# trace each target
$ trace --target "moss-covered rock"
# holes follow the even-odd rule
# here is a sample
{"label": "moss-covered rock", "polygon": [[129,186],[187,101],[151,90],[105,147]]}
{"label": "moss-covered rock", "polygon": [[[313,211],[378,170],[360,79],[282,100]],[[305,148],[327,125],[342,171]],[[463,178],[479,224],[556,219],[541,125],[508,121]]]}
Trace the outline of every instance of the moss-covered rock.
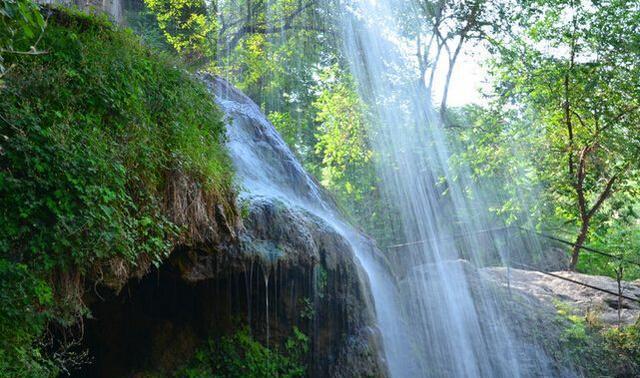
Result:
{"label": "moss-covered rock", "polygon": [[10,54],[3,57],[5,66],[12,68],[3,76],[4,87],[0,96],[0,247],[0,376],[36,376],[53,374],[68,361],[60,356],[54,361],[50,356],[65,350],[65,345],[43,339],[44,335],[64,333],[67,339],[75,339],[71,329],[87,315],[87,288],[102,285],[117,290],[132,276],[141,276],[153,265],[160,265],[177,244],[192,245],[213,240],[221,236],[211,231],[220,223],[234,224],[236,218],[230,161],[223,145],[225,128],[221,115],[202,84],[185,71],[177,60],[165,54],[149,50],[129,31],[120,29],[104,19],[56,10],[51,11],[46,30],[38,46],[43,55]]}

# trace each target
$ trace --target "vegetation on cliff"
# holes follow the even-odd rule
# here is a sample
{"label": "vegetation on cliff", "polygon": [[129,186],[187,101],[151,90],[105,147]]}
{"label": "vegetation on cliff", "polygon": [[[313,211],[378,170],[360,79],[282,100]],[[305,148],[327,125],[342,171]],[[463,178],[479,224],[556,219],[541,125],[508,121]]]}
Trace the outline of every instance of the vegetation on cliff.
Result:
{"label": "vegetation on cliff", "polygon": [[[186,176],[213,202],[233,213],[232,172],[224,146],[224,123],[207,90],[183,69],[179,61],[166,54],[149,50],[129,31],[120,30],[104,19],[53,10],[49,16],[45,33],[31,33],[32,38],[14,39],[11,47],[16,53],[3,51],[3,86],[0,98],[0,296],[0,376],[49,376],[80,357],[66,352],[67,345],[52,344],[52,335],[62,333],[73,339],[73,327],[89,313],[83,302],[83,291],[90,283],[103,284],[118,289],[130,275],[144,273],[152,263],[158,265],[178,241],[189,237],[187,230],[172,219],[167,198],[169,182],[178,174]],[[12,16],[2,13],[3,23]],[[30,47],[38,39],[37,50]]]}
{"label": "vegetation on cliff", "polygon": [[191,361],[176,373],[180,376],[190,378],[252,378],[273,377],[292,378],[305,376],[305,367],[303,361],[308,348],[308,338],[296,328],[294,328],[293,336],[287,340],[283,352],[267,348],[253,338],[249,329],[245,327],[239,330],[233,335],[216,340],[211,339],[195,353]]}

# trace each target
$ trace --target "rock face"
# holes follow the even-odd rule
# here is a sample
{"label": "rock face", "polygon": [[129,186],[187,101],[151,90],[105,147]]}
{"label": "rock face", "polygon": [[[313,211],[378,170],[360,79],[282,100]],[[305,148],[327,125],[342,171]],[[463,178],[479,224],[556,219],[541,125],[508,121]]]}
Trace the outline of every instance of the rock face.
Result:
{"label": "rock face", "polygon": [[[567,345],[566,333],[573,323],[564,315],[559,315],[558,303],[573,309],[572,313],[581,317],[588,317],[592,322],[596,316],[604,325],[618,326],[618,299],[616,295],[603,292],[539,272],[499,267],[477,268],[465,260],[453,260],[444,262],[460,269],[469,283],[475,305],[482,320],[482,332],[494,329],[507,330],[516,336],[517,343],[507,346],[517,353],[534,357],[521,360],[532,367],[546,360],[535,356],[551,356],[547,369],[549,376],[560,377],[590,376],[593,367],[602,362],[617,367],[617,372],[612,371],[612,376],[633,376],[625,373],[629,367],[615,361],[596,361],[586,357],[575,360],[571,355],[577,350],[569,350],[573,345]],[[616,281],[610,277],[592,276],[572,272],[560,271],[551,274],[615,292],[618,290]],[[407,292],[412,279],[428,283],[436,266],[430,264],[416,265],[401,281],[401,291]],[[628,325],[636,323],[640,315],[640,306],[637,302],[625,299],[622,303],[621,324]],[[425,308],[429,311],[431,306],[436,306],[438,302],[434,300],[436,289],[425,299],[430,302],[425,306],[419,306],[415,298],[410,298],[405,304],[409,312]],[[640,299],[640,282],[622,282],[624,296]],[[489,318],[483,310],[485,301],[492,301],[499,310],[499,318]],[[485,346],[486,358],[505,355],[503,351],[490,344]],[[524,367],[523,372],[539,370]],[[439,332],[438,327],[434,327],[430,332]],[[421,325],[417,323],[411,325],[415,329]],[[427,349],[421,353],[436,353]],[[435,367],[443,370],[447,367]]]}
{"label": "rock face", "polygon": [[36,0],[37,3],[44,4],[71,6],[75,6],[84,11],[91,12],[101,12],[107,14],[111,19],[117,23],[123,22],[123,0]]}
{"label": "rock face", "polygon": [[[559,277],[566,278],[617,292],[617,281],[607,277],[591,276],[569,272],[554,272],[555,277],[534,271],[512,269],[507,273],[506,268],[484,268],[479,272],[485,281],[493,282],[498,290],[511,299],[504,311],[513,321],[522,338],[536,340],[555,361],[555,366],[562,367],[568,370],[558,372],[557,376],[574,376],[587,377],[600,376],[633,377],[638,376],[637,362],[629,358],[628,352],[611,352],[611,344],[602,337],[602,333],[618,324],[617,296],[599,291],[573,283]],[[621,324],[628,325],[637,321],[640,311],[637,302],[624,299],[621,311]],[[624,295],[633,298],[638,298],[640,286],[637,282],[624,284],[625,288]]]}
{"label": "rock face", "polygon": [[[548,305],[553,305],[553,301],[562,301],[572,306],[585,316],[587,312],[598,317],[602,322],[613,325],[618,323],[618,296],[600,291],[555,277],[538,272],[515,269],[510,269],[509,276],[510,287],[526,296],[535,298]],[[617,281],[609,277],[587,275],[573,272],[559,271],[552,274],[562,277],[604,289],[614,293],[618,293],[618,286]],[[620,315],[621,324],[627,325],[635,323],[640,315],[640,302],[622,299]],[[640,300],[640,282],[622,282],[622,295]],[[503,285],[507,282],[507,268],[487,268],[483,270],[487,276]]]}
{"label": "rock face", "polygon": [[168,204],[175,223],[186,225],[196,241],[181,244],[161,267],[139,280],[133,279],[118,293],[97,287],[90,306],[94,317],[85,324],[86,335],[84,344],[95,362],[75,375],[88,377],[131,376],[150,372],[168,374],[186,362],[203,340],[226,335],[242,324],[249,324],[254,338],[269,346],[281,346],[292,334],[295,326],[310,338],[310,350],[307,357],[308,375],[318,377],[374,377],[387,375],[368,282],[354,251],[352,236],[371,255],[381,256],[370,240],[341,223],[330,198],[304,170],[253,102],[223,81],[211,76],[202,76],[229,117],[229,147],[241,189],[238,204],[242,218],[236,221],[224,218],[225,211],[215,208],[215,204],[203,201],[184,178],[176,177],[171,197],[176,204]]}
{"label": "rock face", "polygon": [[253,101],[221,79],[210,75],[199,76],[216,96],[218,103],[230,119],[228,130],[228,145],[241,188],[241,206],[245,212],[245,232],[241,234],[240,255],[244,266],[259,266],[266,288],[275,287],[272,295],[264,297],[265,307],[270,299],[273,315],[265,315],[262,322],[267,337],[284,337],[291,328],[305,319],[309,324],[305,327],[312,340],[311,376],[381,376],[386,374],[386,368],[381,358],[382,348],[368,281],[356,255],[354,238],[358,240],[358,247],[371,256],[381,256],[371,240],[342,222],[331,198],[304,169]]}
{"label": "rock face", "polygon": [[[484,337],[478,337],[468,342],[482,343],[475,346],[477,350],[483,350],[483,361],[487,370],[505,363],[505,359],[512,366],[509,373],[518,372],[520,377],[538,377],[542,376],[565,377],[574,377],[575,375],[548,357],[548,351],[544,346],[545,338],[556,339],[563,329],[555,321],[555,308],[548,306],[536,298],[531,298],[513,292],[509,292],[502,282],[491,279],[482,270],[465,260],[447,260],[437,264],[427,264],[417,265],[407,273],[400,283],[400,290],[404,293],[411,293],[411,286],[421,284],[429,294],[422,298],[405,297],[404,301],[407,313],[416,313],[423,310],[430,314],[439,310],[437,306],[441,305],[444,295],[449,295],[441,280],[437,280],[437,271],[444,264],[447,271],[456,271],[455,276],[461,281],[452,284],[467,284],[479,322],[474,322],[475,317],[466,317],[464,312],[448,314],[460,317],[467,330],[480,333]],[[438,323],[421,321],[418,317],[410,318],[411,328],[416,330],[416,335],[424,334],[427,338],[441,340],[447,337],[456,337],[456,329],[444,327]],[[452,370],[451,363],[435,364],[431,362],[430,366],[420,364],[419,371],[437,371],[439,376],[459,376]],[[429,356],[439,352],[438,346],[428,340],[416,340],[416,348],[418,355]],[[453,296],[453,301],[464,301],[465,297]],[[452,361],[459,357],[454,355],[447,357]],[[504,339],[510,340],[508,344],[498,342]],[[482,372],[481,376],[497,376]]]}
{"label": "rock face", "polygon": [[[259,340],[270,345],[280,345],[291,335],[294,325],[310,337],[309,372],[311,376],[333,377],[384,376],[385,368],[378,356],[380,345],[366,283],[366,279],[346,239],[324,221],[300,208],[290,207],[276,200],[257,197],[250,201],[244,221],[244,229],[240,235],[241,241],[237,247],[220,253],[206,254],[190,252],[177,263],[183,280],[197,284],[204,283],[235,282],[232,286],[224,289],[233,293],[223,295],[225,305],[217,308],[233,307],[232,311],[211,315],[222,319],[221,323],[232,327],[231,318],[247,319]],[[220,302],[218,298],[206,300],[215,303]]]}

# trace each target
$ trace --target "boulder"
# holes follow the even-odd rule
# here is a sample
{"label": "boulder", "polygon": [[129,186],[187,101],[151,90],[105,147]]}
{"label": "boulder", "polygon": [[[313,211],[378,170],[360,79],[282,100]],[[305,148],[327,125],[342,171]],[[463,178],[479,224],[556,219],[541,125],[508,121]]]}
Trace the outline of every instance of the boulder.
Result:
{"label": "boulder", "polygon": [[[535,298],[546,304],[551,305],[556,301],[562,301],[576,309],[580,314],[585,315],[589,312],[591,316],[595,316],[603,322],[610,325],[618,324],[618,296],[559,278],[561,277],[603,289],[613,293],[618,293],[618,284],[616,280],[610,277],[589,275],[573,272],[564,271],[552,272],[556,277],[541,272],[516,269],[496,268],[484,268],[483,271],[487,277],[503,286],[508,285],[514,290],[528,297]],[[622,281],[621,286],[623,295],[637,300],[622,299],[620,315],[621,324],[626,325],[635,323],[640,315],[640,282],[630,282]]]}

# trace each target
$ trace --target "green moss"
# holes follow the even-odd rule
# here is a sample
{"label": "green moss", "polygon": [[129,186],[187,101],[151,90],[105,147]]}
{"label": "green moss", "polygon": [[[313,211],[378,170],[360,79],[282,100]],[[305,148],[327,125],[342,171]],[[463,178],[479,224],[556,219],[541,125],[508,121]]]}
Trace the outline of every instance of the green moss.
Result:
{"label": "green moss", "polygon": [[[0,100],[0,277],[2,284],[0,322],[0,376],[33,376],[55,374],[54,365],[37,346],[47,324],[53,321],[69,326],[87,312],[80,301],[83,282],[104,262],[115,258],[134,268],[141,258],[159,264],[170,251],[181,230],[168,219],[163,197],[170,172],[179,171],[191,177],[210,197],[232,210],[232,176],[229,159],[223,146],[224,126],[221,113],[202,84],[193,79],[172,56],[148,50],[131,31],[120,30],[105,20],[85,15],[54,11],[38,48],[48,53],[41,55],[6,55],[5,65],[13,67],[4,78],[5,84]],[[70,292],[70,282],[75,283],[76,295]]]}

